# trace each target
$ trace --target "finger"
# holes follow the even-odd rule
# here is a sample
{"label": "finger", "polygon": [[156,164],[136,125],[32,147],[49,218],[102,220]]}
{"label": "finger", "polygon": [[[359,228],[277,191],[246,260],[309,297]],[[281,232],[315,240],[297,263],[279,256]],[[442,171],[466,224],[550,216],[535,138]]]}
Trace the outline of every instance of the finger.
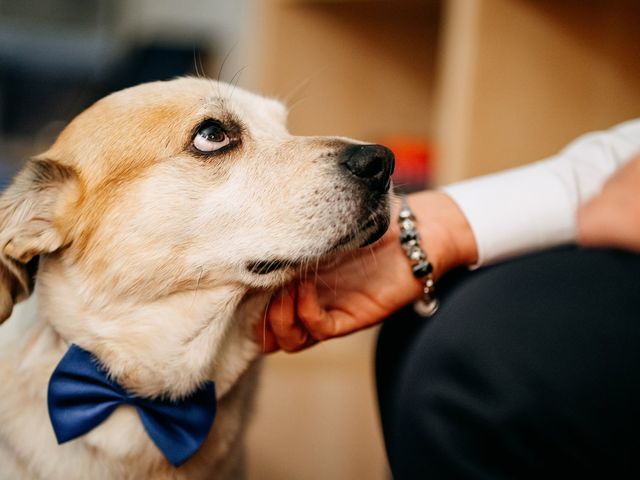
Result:
{"label": "finger", "polygon": [[277,340],[273,332],[267,319],[266,312],[265,314],[256,325],[256,338],[260,347],[262,353],[272,353],[279,350],[280,348],[277,342]]}
{"label": "finger", "polygon": [[594,247],[601,246],[616,246],[626,223],[623,214],[624,209],[610,200],[600,195],[579,209],[577,219],[578,226],[577,231],[578,240],[581,245]]}
{"label": "finger", "polygon": [[308,282],[299,283],[298,290],[298,296],[296,304],[296,312],[299,320],[309,333],[316,340],[324,340],[335,337],[344,335],[358,329],[353,326],[355,319],[350,315],[339,310],[334,310],[328,311],[321,306],[319,302],[317,289],[315,284]]}
{"label": "finger", "polygon": [[634,251],[640,251],[640,222],[631,219],[624,215],[624,205],[615,205],[611,206],[598,202],[589,204],[578,212],[578,240],[581,245],[592,247],[608,247],[619,248]]}
{"label": "finger", "polygon": [[298,351],[306,346],[309,335],[305,328],[298,322],[296,321],[294,308],[295,306],[295,294],[296,290],[293,286],[283,290],[274,296],[270,304],[267,315],[269,324],[274,335],[278,345],[284,350],[290,352]]}

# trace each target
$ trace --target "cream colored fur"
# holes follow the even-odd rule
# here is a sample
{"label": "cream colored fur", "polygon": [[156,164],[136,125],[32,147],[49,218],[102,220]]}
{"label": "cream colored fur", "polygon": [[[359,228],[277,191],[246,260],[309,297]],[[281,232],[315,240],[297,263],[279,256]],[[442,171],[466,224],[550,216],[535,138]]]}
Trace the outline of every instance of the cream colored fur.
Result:
{"label": "cream colored fur", "polygon": [[[242,478],[242,435],[254,390],[260,352],[254,338],[254,326],[263,313],[272,291],[292,279],[301,266],[359,246],[372,231],[357,231],[368,215],[387,215],[386,197],[374,212],[356,185],[337,165],[337,156],[351,141],[342,138],[294,137],[285,128],[286,111],[281,104],[230,86],[203,79],[187,78],[142,85],[110,95],[83,112],[67,127],[49,150],[31,161],[0,200],[0,317],[9,319],[0,327],[0,480],[35,479],[232,479]],[[178,470],[170,466],[149,439],[131,407],[120,407],[108,420],[85,436],[58,446],[47,416],[46,394],[49,377],[71,342],[93,352],[124,387],[143,396],[184,397],[209,378],[215,381],[219,401],[216,421],[202,449]],[[205,156],[194,153],[191,142],[198,126],[207,117],[231,125],[238,146],[216,155]],[[247,263],[273,258],[287,259],[293,266],[264,274],[251,273]],[[27,263],[39,257],[35,286]],[[336,249],[336,242],[351,234],[351,239]]]}

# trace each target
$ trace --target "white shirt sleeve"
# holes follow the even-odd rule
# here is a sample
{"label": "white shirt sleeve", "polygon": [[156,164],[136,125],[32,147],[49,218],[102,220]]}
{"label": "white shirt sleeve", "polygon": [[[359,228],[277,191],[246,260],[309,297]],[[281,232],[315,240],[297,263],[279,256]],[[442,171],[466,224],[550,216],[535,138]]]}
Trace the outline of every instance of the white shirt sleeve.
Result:
{"label": "white shirt sleeve", "polygon": [[636,154],[640,153],[640,118],[619,125],[605,132],[590,133],[577,139],[557,155],[530,165],[446,186],[442,190],[449,194],[460,207],[470,224],[476,239],[478,250],[478,267],[517,255],[576,241],[576,215],[578,207],[599,192],[608,177]]}

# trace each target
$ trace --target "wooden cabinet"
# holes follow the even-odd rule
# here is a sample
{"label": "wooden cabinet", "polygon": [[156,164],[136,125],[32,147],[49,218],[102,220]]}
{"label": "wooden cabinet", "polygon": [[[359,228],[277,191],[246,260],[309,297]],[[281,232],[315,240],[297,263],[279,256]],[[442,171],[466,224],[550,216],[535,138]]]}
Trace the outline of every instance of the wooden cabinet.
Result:
{"label": "wooden cabinet", "polygon": [[429,137],[432,129],[433,93],[440,11],[439,2],[383,1],[299,1],[269,0],[261,3],[258,27],[261,31],[253,61],[258,67],[252,86],[261,91],[276,95],[291,104],[290,125],[296,134],[324,135],[335,134],[371,140],[394,131]]}
{"label": "wooden cabinet", "polygon": [[614,124],[640,115],[640,31],[637,27],[640,16],[640,1],[627,0],[449,0],[446,11],[439,69],[438,109],[435,134],[440,153],[439,176],[441,182],[448,182],[534,161],[554,153],[581,133],[606,128]]}

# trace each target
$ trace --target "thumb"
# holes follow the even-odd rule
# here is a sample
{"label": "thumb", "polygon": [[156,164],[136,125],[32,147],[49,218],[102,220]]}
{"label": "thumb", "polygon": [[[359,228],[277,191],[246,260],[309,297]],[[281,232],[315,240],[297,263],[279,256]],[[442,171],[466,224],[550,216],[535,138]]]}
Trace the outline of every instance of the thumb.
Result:
{"label": "thumb", "polygon": [[577,239],[579,244],[588,247],[615,247],[640,251],[640,236],[635,222],[631,222],[626,218],[624,207],[600,197],[597,197],[579,209],[577,217]]}

